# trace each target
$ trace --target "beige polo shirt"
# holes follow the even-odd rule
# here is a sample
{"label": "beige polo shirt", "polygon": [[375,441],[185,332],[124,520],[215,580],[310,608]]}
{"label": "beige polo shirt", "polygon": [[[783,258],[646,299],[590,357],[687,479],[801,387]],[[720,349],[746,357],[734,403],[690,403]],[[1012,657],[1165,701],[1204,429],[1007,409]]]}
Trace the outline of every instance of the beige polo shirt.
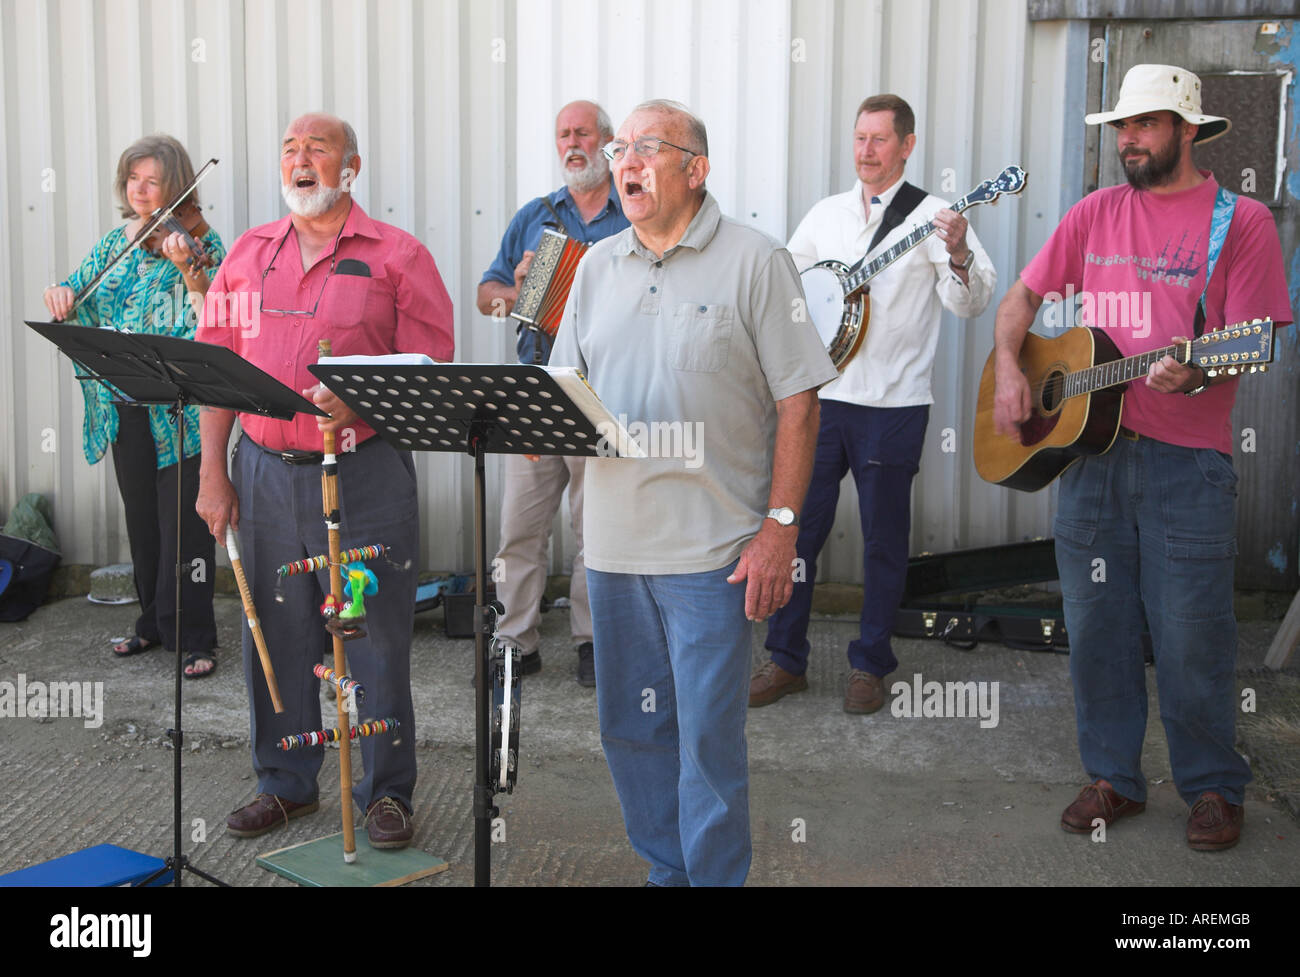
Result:
{"label": "beige polo shirt", "polygon": [[600,571],[639,574],[693,573],[720,569],[734,561],[759,529],[767,509],[776,425],[775,402],[832,380],[838,375],[806,313],[799,279],[789,253],[763,233],[722,216],[714,197],[709,194],[679,243],[659,259],[641,245],[633,227],[595,244],[578,267],[550,363],[580,368],[603,403],[619,418],[650,456],[644,459],[590,458],[586,466],[584,537],[585,565]]}

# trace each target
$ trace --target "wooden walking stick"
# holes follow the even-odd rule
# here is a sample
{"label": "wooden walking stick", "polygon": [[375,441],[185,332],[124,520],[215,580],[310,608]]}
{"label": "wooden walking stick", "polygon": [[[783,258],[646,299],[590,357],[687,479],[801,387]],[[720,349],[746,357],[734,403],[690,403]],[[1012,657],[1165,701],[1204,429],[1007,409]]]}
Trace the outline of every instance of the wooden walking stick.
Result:
{"label": "wooden walking stick", "polygon": [[257,650],[275,712],[283,713],[284,709],[275,675],[251,593],[242,565],[234,530],[228,524],[226,528],[226,545],[244,610]]}
{"label": "wooden walking stick", "polygon": [[[323,432],[322,487],[323,508],[328,535],[330,580],[331,593],[337,607],[343,607],[343,579],[341,570],[340,515],[337,479],[336,438],[332,429]],[[339,741],[341,802],[343,827],[344,861],[350,863],[357,859],[351,790],[352,784],[350,738],[344,735]],[[333,669],[338,676],[347,674],[343,636],[333,632]],[[348,730],[350,724],[345,695],[339,694],[336,698],[338,710],[338,728]],[[328,339],[318,340],[318,358],[331,356],[331,344]]]}

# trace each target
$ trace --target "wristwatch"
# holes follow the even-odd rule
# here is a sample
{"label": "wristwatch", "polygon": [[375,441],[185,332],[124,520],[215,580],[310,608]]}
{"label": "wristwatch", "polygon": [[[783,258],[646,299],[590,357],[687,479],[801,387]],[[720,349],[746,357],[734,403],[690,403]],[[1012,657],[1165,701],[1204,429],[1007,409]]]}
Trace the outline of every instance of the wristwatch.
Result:
{"label": "wristwatch", "polygon": [[959,270],[968,271],[973,265],[975,258],[973,249],[970,249],[966,258],[961,264],[953,263],[951,255],[948,260],[949,266],[955,271]]}
{"label": "wristwatch", "polygon": [[780,507],[776,508],[771,508],[766,512],[766,517],[775,520],[779,525],[784,526],[798,525],[798,515],[789,507]]}
{"label": "wristwatch", "polygon": [[1188,397],[1193,397],[1205,391],[1208,387],[1210,378],[1208,373],[1204,368],[1197,364],[1195,368],[1201,371],[1201,381],[1200,385],[1190,390],[1184,391],[1184,395]]}

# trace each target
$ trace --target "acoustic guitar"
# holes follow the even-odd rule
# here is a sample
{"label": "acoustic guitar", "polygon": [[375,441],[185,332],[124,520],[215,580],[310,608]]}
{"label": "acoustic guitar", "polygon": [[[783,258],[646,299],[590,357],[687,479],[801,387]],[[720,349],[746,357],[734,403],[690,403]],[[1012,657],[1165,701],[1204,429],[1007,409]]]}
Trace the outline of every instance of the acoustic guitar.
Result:
{"label": "acoustic guitar", "polygon": [[1029,492],[1044,488],[1082,455],[1105,453],[1115,441],[1119,430],[1124,388],[1129,382],[1145,377],[1151,364],[1168,355],[1180,363],[1198,365],[1210,376],[1264,372],[1273,358],[1273,324],[1271,319],[1258,319],[1206,333],[1196,339],[1123,358],[1104,328],[1075,327],[1052,339],[1028,333],[1018,358],[1029,384],[1032,403],[1031,414],[1015,438],[997,434],[994,428],[995,352],[986,361],[979,388],[973,448],[976,471],[986,481]]}

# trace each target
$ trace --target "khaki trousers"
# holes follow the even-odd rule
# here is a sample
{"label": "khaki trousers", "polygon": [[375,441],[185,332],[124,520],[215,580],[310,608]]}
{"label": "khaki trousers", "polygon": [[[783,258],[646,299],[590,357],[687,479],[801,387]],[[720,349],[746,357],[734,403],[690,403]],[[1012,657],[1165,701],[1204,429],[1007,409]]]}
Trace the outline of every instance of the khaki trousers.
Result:
{"label": "khaki trousers", "polygon": [[500,545],[493,571],[499,601],[505,606],[505,614],[498,623],[498,634],[526,655],[539,649],[540,603],[546,584],[551,526],[567,483],[571,524],[578,544],[571,573],[570,604],[571,629],[575,645],[593,640],[583,552],[583,476],[586,459],[579,457],[545,456],[533,463],[522,455],[510,454],[505,456]]}

